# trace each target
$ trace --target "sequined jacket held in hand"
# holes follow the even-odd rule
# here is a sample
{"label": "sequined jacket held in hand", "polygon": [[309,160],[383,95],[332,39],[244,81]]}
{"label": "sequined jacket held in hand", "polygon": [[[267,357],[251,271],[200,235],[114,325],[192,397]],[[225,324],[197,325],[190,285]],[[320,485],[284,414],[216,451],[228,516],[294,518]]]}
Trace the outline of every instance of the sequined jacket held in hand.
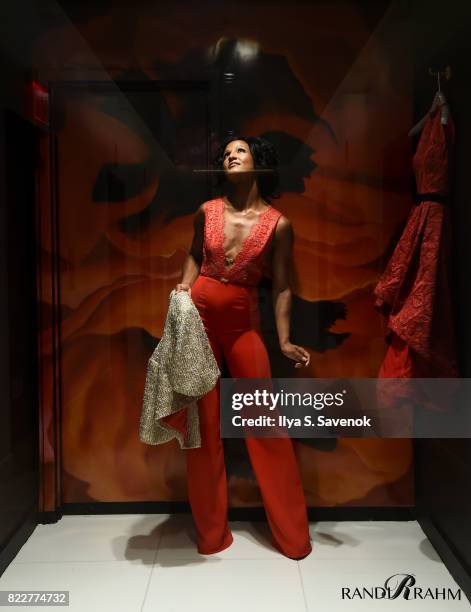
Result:
{"label": "sequined jacket held in hand", "polygon": [[[168,310],[163,335],[148,362],[143,401],[141,413],[139,435],[141,442],[153,445],[164,443],[176,437],[183,449],[201,447],[201,442],[197,401],[213,388],[217,382],[220,372],[198,311],[187,291],[178,291],[174,290],[170,293]],[[186,431],[183,433],[169,426],[163,419],[181,410],[187,410]]]}

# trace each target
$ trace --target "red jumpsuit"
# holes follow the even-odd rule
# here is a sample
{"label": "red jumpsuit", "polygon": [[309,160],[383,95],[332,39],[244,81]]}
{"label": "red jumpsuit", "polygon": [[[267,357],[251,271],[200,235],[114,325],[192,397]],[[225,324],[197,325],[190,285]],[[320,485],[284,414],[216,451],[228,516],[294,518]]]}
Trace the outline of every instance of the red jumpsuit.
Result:
{"label": "red jumpsuit", "polygon": [[[257,288],[263,272],[263,251],[271,238],[281,213],[270,206],[261,216],[259,221],[252,229],[230,268],[225,267],[224,238],[224,201],[220,198],[205,203],[205,230],[202,267],[191,291],[192,298],[200,314],[214,354],[220,366],[224,357],[232,377],[271,378],[269,357],[260,333]],[[291,438],[258,438],[246,436],[245,440],[251,463],[259,485],[275,547],[286,556],[294,558],[305,556],[312,551],[305,498]],[[223,448],[220,432],[219,380],[217,385],[198,402],[202,443],[200,448],[187,450],[188,496],[197,533],[198,551],[203,554],[211,554],[227,548],[233,541],[227,518],[228,494]]]}

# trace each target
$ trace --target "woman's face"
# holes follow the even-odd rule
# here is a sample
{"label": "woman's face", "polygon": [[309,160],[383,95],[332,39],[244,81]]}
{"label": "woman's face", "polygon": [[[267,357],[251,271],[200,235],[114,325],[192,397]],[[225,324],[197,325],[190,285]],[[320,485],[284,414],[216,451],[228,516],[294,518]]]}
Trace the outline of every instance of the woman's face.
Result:
{"label": "woman's face", "polygon": [[254,161],[248,144],[242,140],[234,140],[227,144],[223,154],[223,168],[227,176],[228,175],[233,175],[253,170],[254,168]]}

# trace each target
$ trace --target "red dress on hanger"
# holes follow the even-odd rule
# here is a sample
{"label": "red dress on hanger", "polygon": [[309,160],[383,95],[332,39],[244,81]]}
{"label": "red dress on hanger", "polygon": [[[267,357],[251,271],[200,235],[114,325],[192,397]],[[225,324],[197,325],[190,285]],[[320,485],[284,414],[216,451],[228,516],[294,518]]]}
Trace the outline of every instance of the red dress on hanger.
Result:
{"label": "red dress on hanger", "polygon": [[[434,112],[428,114],[413,160],[417,191],[417,202],[410,212],[405,228],[385,271],[374,291],[376,298],[375,307],[386,315],[388,330],[388,347],[377,378],[445,378],[458,376],[448,269],[451,253],[451,213],[448,201],[448,188],[451,150],[454,142],[454,124],[450,115],[446,125],[441,124],[441,110],[439,106]],[[439,409],[438,405],[427,402],[428,407]]]}

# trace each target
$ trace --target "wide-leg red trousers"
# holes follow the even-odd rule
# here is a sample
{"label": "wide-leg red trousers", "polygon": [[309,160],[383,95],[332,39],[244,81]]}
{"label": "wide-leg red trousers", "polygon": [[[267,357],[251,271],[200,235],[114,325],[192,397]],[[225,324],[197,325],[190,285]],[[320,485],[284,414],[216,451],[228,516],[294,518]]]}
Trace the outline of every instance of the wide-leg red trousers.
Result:
{"label": "wide-leg red trousers", "polygon": [[[257,288],[227,283],[200,275],[192,286],[191,296],[200,314],[214,354],[220,366],[224,357],[232,378],[271,378],[271,371],[267,351],[260,334]],[[307,555],[311,550],[306,502],[291,438],[258,438],[246,436],[245,440],[252,467],[259,485],[275,547],[288,557],[299,557]],[[197,533],[198,551],[203,554],[215,553],[228,547],[233,541],[227,518],[228,494],[223,448],[220,432],[219,380],[217,385],[198,402],[202,443],[200,448],[187,450],[188,496]]]}

